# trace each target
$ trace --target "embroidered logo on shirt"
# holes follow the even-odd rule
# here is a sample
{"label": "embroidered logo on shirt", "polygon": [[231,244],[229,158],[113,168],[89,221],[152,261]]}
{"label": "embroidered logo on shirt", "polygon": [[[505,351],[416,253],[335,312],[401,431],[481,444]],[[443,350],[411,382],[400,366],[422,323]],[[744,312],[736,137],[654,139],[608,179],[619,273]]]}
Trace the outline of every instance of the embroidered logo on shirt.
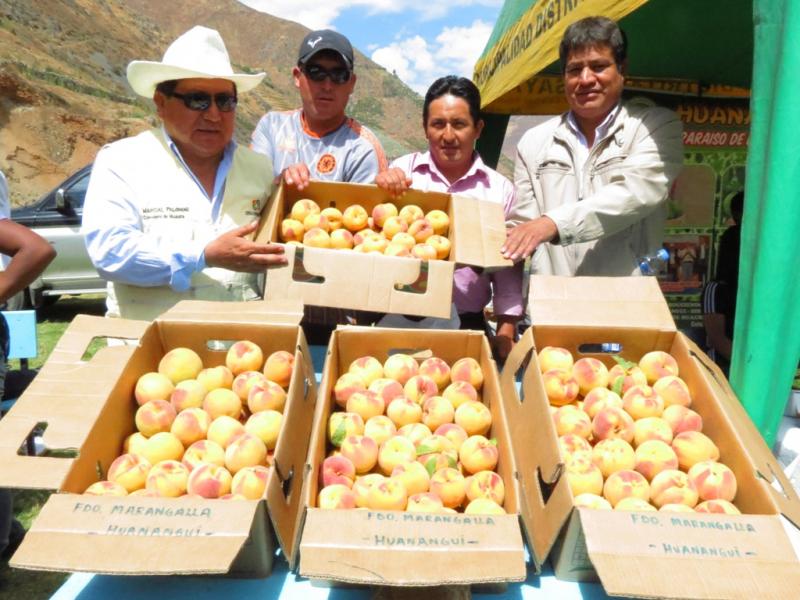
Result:
{"label": "embroidered logo on shirt", "polygon": [[326,174],[331,172],[335,169],[336,165],[336,160],[334,156],[329,153],[325,153],[319,160],[317,164],[317,171],[322,174]]}

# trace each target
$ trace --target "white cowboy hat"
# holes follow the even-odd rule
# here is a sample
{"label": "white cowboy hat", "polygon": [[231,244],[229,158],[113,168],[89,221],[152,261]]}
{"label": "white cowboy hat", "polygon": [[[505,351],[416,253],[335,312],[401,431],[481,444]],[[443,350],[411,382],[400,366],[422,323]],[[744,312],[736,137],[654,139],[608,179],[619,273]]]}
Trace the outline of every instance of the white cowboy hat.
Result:
{"label": "white cowboy hat", "polygon": [[149,61],[131,61],[127,68],[127,78],[134,91],[141,96],[152,98],[157,84],[166,81],[190,78],[217,78],[232,81],[236,86],[238,92],[246,92],[256,87],[265,78],[265,73],[247,74],[237,74],[233,72],[228,53],[220,34],[215,30],[201,26],[195,26],[176,39],[167,49],[161,62]]}

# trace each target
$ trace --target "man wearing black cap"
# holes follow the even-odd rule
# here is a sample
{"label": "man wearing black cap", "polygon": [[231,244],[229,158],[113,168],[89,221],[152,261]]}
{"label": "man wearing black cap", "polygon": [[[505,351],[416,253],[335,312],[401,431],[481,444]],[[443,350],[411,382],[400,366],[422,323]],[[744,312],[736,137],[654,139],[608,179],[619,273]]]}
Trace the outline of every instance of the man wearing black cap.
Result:
{"label": "man wearing black cap", "polygon": [[332,30],[320,30],[307,33],[300,46],[297,65],[293,69],[294,82],[301,96],[302,108],[290,111],[268,113],[262,117],[252,135],[252,149],[271,157],[275,176],[281,175],[286,183],[302,188],[312,179],[365,183],[372,183],[378,173],[386,168],[386,159],[378,138],[367,128],[345,114],[347,103],[356,83],[356,76],[353,70],[354,56],[352,46],[346,37]]}

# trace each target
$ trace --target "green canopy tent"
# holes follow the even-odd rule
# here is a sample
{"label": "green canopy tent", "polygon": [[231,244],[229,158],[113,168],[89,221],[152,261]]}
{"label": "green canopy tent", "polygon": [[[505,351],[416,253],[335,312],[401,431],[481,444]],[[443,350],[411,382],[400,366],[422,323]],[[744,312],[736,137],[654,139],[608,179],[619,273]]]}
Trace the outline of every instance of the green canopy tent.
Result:
{"label": "green canopy tent", "polygon": [[566,109],[558,64],[558,45],[566,27],[579,18],[601,14],[619,21],[628,36],[630,52],[626,88],[710,97],[741,97],[751,88],[751,130],[747,161],[746,206],[743,227],[737,313],[731,383],[768,443],[774,440],[800,354],[800,293],[797,282],[800,271],[800,212],[790,186],[800,167],[792,152],[800,118],[796,105],[797,87],[790,84],[800,62],[800,1],[786,0],[506,0],[484,53],[476,64],[474,78],[481,91],[487,126],[478,146],[485,160],[496,165],[509,114],[556,114]]}

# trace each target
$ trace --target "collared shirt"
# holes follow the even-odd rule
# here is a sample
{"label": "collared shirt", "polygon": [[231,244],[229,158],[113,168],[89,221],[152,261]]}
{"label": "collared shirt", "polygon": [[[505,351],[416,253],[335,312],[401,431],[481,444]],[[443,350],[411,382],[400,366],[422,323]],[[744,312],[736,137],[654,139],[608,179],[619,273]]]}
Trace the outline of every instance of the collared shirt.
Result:
{"label": "collared shirt", "polygon": [[[390,166],[402,169],[412,180],[411,188],[426,191],[433,191],[464,195],[490,202],[501,203],[507,218],[514,204],[514,187],[509,180],[485,164],[476,152],[469,172],[451,184],[435,165],[429,151],[409,154],[394,160]],[[514,266],[489,273],[467,266],[457,268],[454,275],[453,300],[459,313],[481,312],[491,299],[495,314],[501,316],[521,316],[523,312],[522,277],[522,262]]]}
{"label": "collared shirt", "polygon": [[274,175],[278,176],[286,167],[301,163],[308,165],[311,179],[359,183],[373,183],[378,173],[386,168],[386,158],[380,142],[371,130],[349,117],[339,128],[321,137],[314,134],[305,125],[301,109],[284,112],[269,112],[261,118],[252,134],[251,149],[268,156],[272,162]]}
{"label": "collared shirt", "polygon": [[[587,139],[579,127],[575,118],[573,111],[569,111],[567,117],[568,130],[573,134],[578,143],[574,145],[574,151],[576,175],[580,179],[582,171],[588,159],[591,149]],[[619,102],[609,113],[603,121],[596,127],[593,146],[607,134],[616,117],[619,112],[621,104]]]}
{"label": "collared shirt", "polygon": [[[101,275],[108,280],[146,287],[168,285],[177,292],[189,290],[191,275],[205,268],[203,253],[205,247],[212,239],[183,239],[180,235],[168,238],[143,235],[137,199],[137,178],[143,176],[137,167],[144,149],[138,135],[106,145],[98,154],[94,164],[83,211],[82,231],[90,257]],[[218,219],[224,193],[226,179],[231,166],[236,145],[232,140],[225,149],[216,175],[213,194],[211,198],[185,162],[175,144],[162,129],[169,147],[183,165],[185,172],[196,185],[190,187],[192,193],[205,200],[209,207],[208,222],[214,222]],[[162,182],[165,190],[176,187],[174,163],[170,160],[151,161],[147,164],[155,164],[164,170],[147,173],[147,176]]]}

